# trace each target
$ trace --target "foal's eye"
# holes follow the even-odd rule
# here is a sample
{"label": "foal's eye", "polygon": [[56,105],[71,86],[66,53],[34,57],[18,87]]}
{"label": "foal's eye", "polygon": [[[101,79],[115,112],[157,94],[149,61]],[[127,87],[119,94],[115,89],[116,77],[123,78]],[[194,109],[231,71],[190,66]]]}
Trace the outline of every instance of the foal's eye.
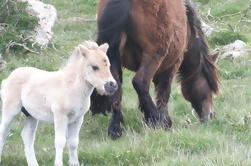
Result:
{"label": "foal's eye", "polygon": [[99,67],[97,66],[92,65],[91,68],[92,66],[93,71],[95,71],[99,70]]}

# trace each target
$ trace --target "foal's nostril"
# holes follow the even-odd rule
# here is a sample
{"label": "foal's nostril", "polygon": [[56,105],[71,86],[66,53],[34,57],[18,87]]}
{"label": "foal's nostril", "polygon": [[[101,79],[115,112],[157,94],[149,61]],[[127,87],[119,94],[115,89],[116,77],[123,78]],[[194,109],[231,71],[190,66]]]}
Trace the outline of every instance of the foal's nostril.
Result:
{"label": "foal's nostril", "polygon": [[104,87],[105,87],[105,91],[110,94],[114,93],[117,89],[118,87],[117,83],[112,81],[110,81],[106,83]]}

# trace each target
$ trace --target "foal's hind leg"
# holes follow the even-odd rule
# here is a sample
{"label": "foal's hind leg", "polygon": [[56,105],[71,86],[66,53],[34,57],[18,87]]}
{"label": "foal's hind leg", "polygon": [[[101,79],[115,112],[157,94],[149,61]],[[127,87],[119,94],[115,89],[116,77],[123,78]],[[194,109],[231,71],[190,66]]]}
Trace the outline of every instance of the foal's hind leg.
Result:
{"label": "foal's hind leg", "polygon": [[21,103],[20,105],[19,101],[15,101],[13,97],[13,100],[9,100],[3,99],[2,119],[0,127],[0,162],[1,160],[1,156],[3,148],[6,138],[8,135],[10,128],[11,123],[19,112],[21,111]]}
{"label": "foal's hind leg", "polygon": [[38,166],[38,163],[35,154],[34,149],[34,145],[36,129],[38,124],[38,120],[34,119],[33,117],[29,116],[30,117],[26,117],[26,120],[25,125],[23,129],[21,134],[25,148],[25,155],[27,160],[28,166]]}

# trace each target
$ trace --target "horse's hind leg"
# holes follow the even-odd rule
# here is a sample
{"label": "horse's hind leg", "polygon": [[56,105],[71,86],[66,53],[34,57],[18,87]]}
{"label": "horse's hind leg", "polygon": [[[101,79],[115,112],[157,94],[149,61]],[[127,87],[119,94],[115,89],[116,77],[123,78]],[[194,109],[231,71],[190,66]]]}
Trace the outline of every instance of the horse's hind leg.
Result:
{"label": "horse's hind leg", "polygon": [[8,135],[10,128],[11,123],[19,112],[21,111],[21,104],[18,100],[14,100],[17,99],[14,97],[12,98],[2,98],[3,103],[2,110],[2,119],[0,127],[0,162],[1,160],[1,156],[3,148],[6,138]]}
{"label": "horse's hind leg", "polygon": [[34,150],[34,145],[36,129],[38,124],[38,120],[34,119],[33,117],[29,116],[30,117],[26,117],[26,120],[25,125],[22,131],[21,135],[24,143],[25,149],[25,155],[27,160],[28,166],[38,166],[38,162],[37,162]]}
{"label": "horse's hind leg", "polygon": [[168,113],[168,107],[167,105],[169,100],[171,89],[171,84],[173,77],[173,76],[169,70],[166,71],[159,74],[155,75],[153,81],[155,86],[156,100],[156,105],[158,110],[163,114],[165,114],[165,116],[163,116],[164,120],[167,121],[168,127],[170,127],[172,126],[172,122]]}

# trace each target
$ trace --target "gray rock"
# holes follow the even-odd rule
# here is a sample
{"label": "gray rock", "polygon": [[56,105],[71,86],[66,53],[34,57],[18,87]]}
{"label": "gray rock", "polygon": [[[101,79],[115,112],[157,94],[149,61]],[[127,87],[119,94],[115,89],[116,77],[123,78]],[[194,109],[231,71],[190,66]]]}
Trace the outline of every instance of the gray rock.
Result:
{"label": "gray rock", "polygon": [[207,24],[203,21],[201,21],[202,28],[204,32],[206,35],[206,36],[210,36],[213,32],[217,32],[213,26]]}
{"label": "gray rock", "polygon": [[230,44],[226,45],[223,47],[221,53],[223,54],[220,56],[224,57],[228,57],[235,58],[244,56],[248,55],[251,51],[247,46],[248,45],[244,42],[240,40],[236,40],[236,41]]}
{"label": "gray rock", "polygon": [[50,5],[51,4],[46,4],[38,0],[19,0],[28,3],[28,9],[31,15],[35,16],[39,19],[38,24],[34,31],[33,35],[30,37],[34,40],[34,44],[38,44],[42,46],[43,47],[47,47],[48,44],[51,40],[53,35],[52,28],[53,27],[55,22],[57,19],[57,12],[54,6]]}

